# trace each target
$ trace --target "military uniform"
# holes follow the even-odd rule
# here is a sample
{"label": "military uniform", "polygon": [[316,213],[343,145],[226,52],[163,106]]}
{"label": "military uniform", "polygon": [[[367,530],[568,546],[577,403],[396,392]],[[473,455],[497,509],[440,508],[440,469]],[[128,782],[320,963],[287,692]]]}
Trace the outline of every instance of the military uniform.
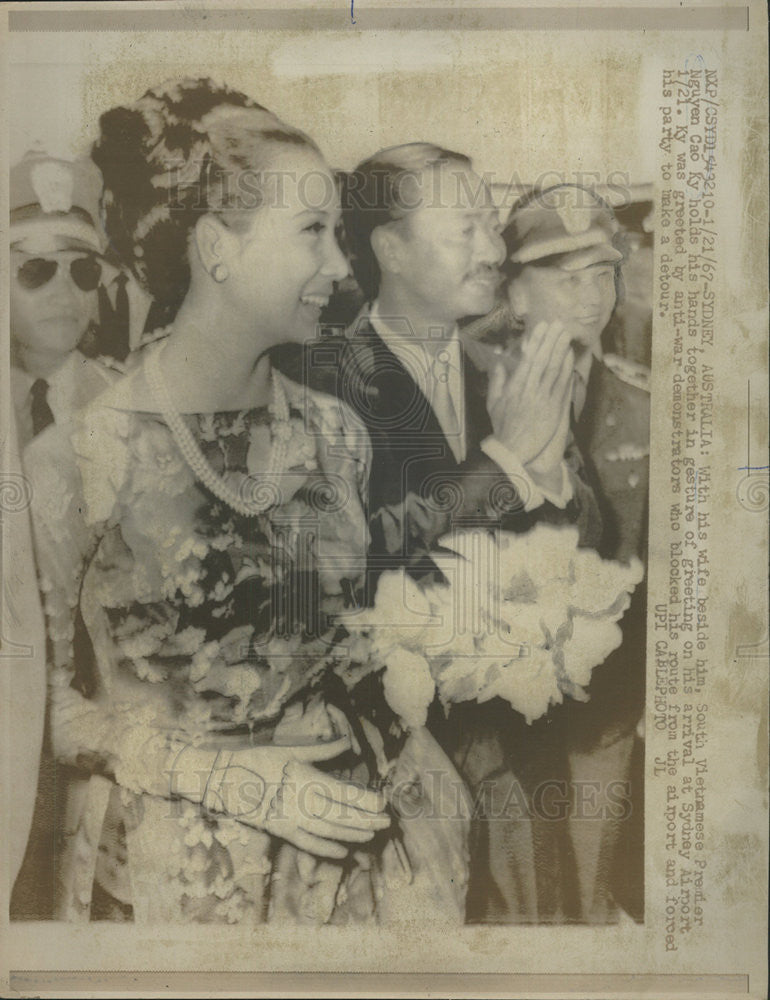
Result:
{"label": "military uniform", "polygon": [[647,514],[649,475],[649,434],[650,412],[649,369],[614,355],[608,354],[592,363],[582,412],[574,414],[573,430],[603,515],[603,536],[598,548],[603,557],[624,561],[635,555],[644,556],[646,545]]}
{"label": "military uniform", "polygon": [[[487,922],[610,921],[619,916],[615,901],[622,895],[611,876],[619,856],[619,837],[641,818],[638,799],[632,802],[632,823],[623,823],[612,815],[612,783],[628,780],[636,725],[643,705],[645,595],[640,589],[621,624],[626,636],[623,648],[595,669],[588,704],[567,700],[529,728],[513,712],[478,712],[476,739],[461,770],[485,794],[476,829],[477,879],[469,887],[469,916]],[[596,358],[599,341],[616,301],[618,272],[624,256],[615,243],[620,230],[612,208],[594,193],[575,185],[561,185],[526,196],[514,207],[503,233],[507,250],[505,299],[492,314],[468,327],[468,334],[499,343],[507,328],[515,335],[532,336],[542,324],[562,323],[577,348],[569,460],[576,461],[598,504],[602,525],[600,536],[581,540],[606,558],[627,559],[644,551],[646,540],[649,424],[649,394],[644,370],[615,357]],[[536,806],[542,789],[565,782],[559,814],[546,815]],[[605,810],[601,818],[579,818],[586,798]],[[622,901],[629,913],[639,916],[641,891],[633,902]],[[591,782],[593,797],[581,795],[580,782]],[[515,357],[516,339],[505,350]]]}
{"label": "military uniform", "polygon": [[[75,350],[66,359],[60,368],[46,379],[45,405],[49,406],[51,422],[61,423],[69,419],[72,414],[86,405],[113,383],[120,376],[120,368],[85,356]],[[22,451],[34,435],[33,418],[34,399],[33,388],[39,381],[21,369],[11,367],[11,384],[19,438],[19,446]]]}
{"label": "military uniform", "polygon": [[[68,421],[72,414],[105,390],[119,374],[74,348],[73,332],[84,342],[97,300],[97,288],[102,276],[101,263],[105,240],[98,223],[101,176],[90,160],[66,161],[32,150],[11,168],[9,179],[9,234],[12,262],[10,285],[12,365],[10,383],[17,440],[11,445],[20,452],[31,439],[52,424]],[[32,815],[25,857],[15,882],[10,908],[12,919],[47,919],[53,915],[53,889],[57,864],[59,817],[65,778],[54,761],[49,744],[48,727],[43,725],[45,706],[43,686],[38,705],[28,706],[29,729],[43,731],[42,747],[36,742],[40,760],[22,760],[20,767],[29,774],[37,771],[37,789],[32,779],[16,775],[21,816]],[[25,592],[25,612],[42,627],[42,609],[36,606],[30,593],[36,590],[31,552],[17,566],[16,586]],[[48,299],[49,281],[60,281],[64,272],[71,287],[68,297]],[[60,343],[52,344],[43,332],[58,320]]]}
{"label": "military uniform", "polygon": [[[635,731],[644,710],[646,619],[646,580],[634,592],[630,608],[621,621],[624,637],[623,645],[595,669],[589,690],[590,702],[566,705],[568,754],[574,794],[583,782],[600,783],[594,801],[608,812],[601,820],[577,817],[570,821],[570,834],[577,861],[583,920],[598,923],[616,919],[618,902],[636,919],[643,918],[642,811],[643,773],[633,765],[640,762],[642,748]],[[582,411],[574,416],[573,431],[602,514],[604,531],[599,550],[603,557],[624,561],[636,556],[646,561],[649,478],[649,430],[650,412],[649,369],[614,355],[593,360]],[[607,791],[631,806],[630,816],[612,816]],[[610,782],[625,783],[610,790]]]}

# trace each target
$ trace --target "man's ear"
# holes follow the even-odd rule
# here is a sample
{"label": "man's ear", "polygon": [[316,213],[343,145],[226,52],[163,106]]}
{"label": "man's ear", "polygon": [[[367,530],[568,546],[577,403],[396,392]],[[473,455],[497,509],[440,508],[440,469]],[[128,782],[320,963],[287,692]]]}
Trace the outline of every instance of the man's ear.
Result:
{"label": "man's ear", "polygon": [[382,225],[373,230],[370,239],[372,249],[381,271],[393,274],[400,274],[402,270],[402,256],[401,252],[402,242],[401,236],[396,231],[392,225]]}
{"label": "man's ear", "polygon": [[232,244],[237,241],[235,234],[213,215],[208,214],[202,216],[195,225],[193,236],[196,250],[202,265],[209,274],[219,265],[227,266],[232,250]]}

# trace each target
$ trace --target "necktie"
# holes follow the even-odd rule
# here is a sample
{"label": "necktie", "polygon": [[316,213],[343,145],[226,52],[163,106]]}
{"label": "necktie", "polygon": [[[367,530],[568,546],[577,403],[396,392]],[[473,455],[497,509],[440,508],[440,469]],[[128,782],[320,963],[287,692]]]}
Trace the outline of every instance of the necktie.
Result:
{"label": "necktie", "polygon": [[431,365],[433,380],[431,404],[440,426],[457,462],[464,460],[464,446],[458,410],[452,397],[452,382],[457,380],[451,378],[456,369],[451,362],[450,352],[445,348],[440,348]]}
{"label": "necktie", "polygon": [[47,401],[48,383],[44,378],[38,378],[32,385],[30,390],[32,426],[33,437],[37,435],[48,426],[54,422],[54,415]]}
{"label": "necktie", "polygon": [[115,357],[119,360],[125,360],[130,350],[129,337],[129,301],[126,287],[128,279],[124,273],[120,273],[116,279],[117,287],[115,305]]}
{"label": "necktie", "polygon": [[108,293],[102,284],[99,288],[99,306],[101,337],[101,349],[104,353],[113,357],[120,361],[125,360],[129,352],[129,301],[126,286],[128,279],[124,273],[119,273],[114,280],[115,294],[115,306],[113,307]]}

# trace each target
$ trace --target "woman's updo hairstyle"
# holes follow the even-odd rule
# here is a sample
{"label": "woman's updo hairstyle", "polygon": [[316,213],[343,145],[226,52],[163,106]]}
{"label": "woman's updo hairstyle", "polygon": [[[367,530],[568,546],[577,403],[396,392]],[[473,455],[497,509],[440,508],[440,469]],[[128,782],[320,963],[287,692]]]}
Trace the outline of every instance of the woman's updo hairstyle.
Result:
{"label": "woman's updo hairstyle", "polygon": [[111,248],[154,299],[157,320],[164,324],[172,321],[189,288],[188,240],[200,215],[215,212],[225,224],[239,232],[248,228],[253,211],[263,203],[262,172],[269,167],[273,143],[300,145],[317,150],[310,137],[286,124],[246,95],[206,79],[185,79],[154,87],[133,105],[111,109],[100,117],[100,135],[91,153],[104,178],[103,210],[104,222]]}

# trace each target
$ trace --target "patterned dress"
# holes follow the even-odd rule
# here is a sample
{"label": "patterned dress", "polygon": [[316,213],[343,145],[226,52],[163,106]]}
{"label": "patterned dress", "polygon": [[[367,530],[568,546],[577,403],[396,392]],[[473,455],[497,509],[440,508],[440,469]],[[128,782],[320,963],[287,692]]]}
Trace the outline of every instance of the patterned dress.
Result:
{"label": "patterned dress", "polygon": [[[240,494],[265,499],[264,515],[239,516],[196,480],[160,415],[133,407],[136,370],[81,412],[68,428],[53,428],[34,441],[25,457],[35,496],[33,515],[50,642],[50,719],[55,754],[70,768],[59,871],[57,915],[65,920],[128,919],[144,922],[215,921],[234,923],[284,919],[312,923],[414,919],[462,922],[467,874],[468,800],[455,771],[425,730],[401,731],[384,702],[377,675],[361,676],[337,615],[355,610],[362,589],[368,534],[362,499],[368,478],[369,443],[361,425],[337,400],[279,376],[290,405],[290,422],[277,422],[268,408],[184,417],[212,469]],[[166,768],[173,741],[210,746],[322,743],[346,733],[354,749],[334,762],[335,774],[362,785],[384,784],[393,819],[390,829],[340,862],[318,859],[276,838],[174,795]],[[287,450],[285,469],[268,479],[263,474],[275,435],[283,435]]]}

